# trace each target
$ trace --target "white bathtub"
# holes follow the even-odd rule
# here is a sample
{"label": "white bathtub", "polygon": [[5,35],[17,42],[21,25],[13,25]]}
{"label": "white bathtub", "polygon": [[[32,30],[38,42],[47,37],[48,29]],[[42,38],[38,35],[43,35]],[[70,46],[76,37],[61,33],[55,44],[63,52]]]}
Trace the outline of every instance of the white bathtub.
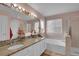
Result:
{"label": "white bathtub", "polygon": [[46,39],[46,43],[51,44],[59,45],[60,46],[65,46],[65,40],[61,40],[55,39]]}
{"label": "white bathtub", "polygon": [[[54,51],[62,54],[65,55],[65,40],[52,39],[46,39],[47,46],[47,50]],[[79,48],[72,47],[71,50],[71,56],[79,56]]]}
{"label": "white bathtub", "polygon": [[71,55],[74,56],[79,56],[79,48],[72,47],[71,50]]}
{"label": "white bathtub", "polygon": [[48,50],[58,52],[62,54],[65,54],[65,40],[63,39],[64,40],[52,39],[46,39],[47,49]]}

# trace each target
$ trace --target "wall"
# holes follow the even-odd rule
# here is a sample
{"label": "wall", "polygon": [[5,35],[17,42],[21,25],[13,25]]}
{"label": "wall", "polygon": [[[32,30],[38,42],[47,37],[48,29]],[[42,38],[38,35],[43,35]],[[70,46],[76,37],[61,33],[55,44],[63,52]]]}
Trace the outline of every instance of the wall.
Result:
{"label": "wall", "polygon": [[79,49],[79,16],[75,16],[71,18],[73,20],[70,21],[71,25],[70,23],[71,27],[71,31],[72,41],[72,47],[78,47]]}

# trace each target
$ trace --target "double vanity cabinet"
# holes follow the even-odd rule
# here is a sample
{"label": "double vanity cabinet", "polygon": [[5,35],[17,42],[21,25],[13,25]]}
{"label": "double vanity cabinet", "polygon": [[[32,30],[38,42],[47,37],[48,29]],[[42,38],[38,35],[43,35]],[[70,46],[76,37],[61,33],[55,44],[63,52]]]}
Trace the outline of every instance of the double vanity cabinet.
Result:
{"label": "double vanity cabinet", "polygon": [[39,56],[45,51],[46,47],[45,39],[44,39],[42,40],[41,40],[35,43],[30,46],[28,46],[28,47],[21,50],[11,55],[12,56]]}

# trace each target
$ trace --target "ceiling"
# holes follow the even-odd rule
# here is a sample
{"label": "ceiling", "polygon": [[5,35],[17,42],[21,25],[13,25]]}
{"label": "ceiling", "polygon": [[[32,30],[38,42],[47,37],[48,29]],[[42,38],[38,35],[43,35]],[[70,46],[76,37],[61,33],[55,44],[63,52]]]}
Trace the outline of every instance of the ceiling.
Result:
{"label": "ceiling", "polygon": [[30,6],[35,9],[39,12],[44,16],[47,16],[54,15],[67,12],[78,11],[79,9],[79,3],[29,3]]}

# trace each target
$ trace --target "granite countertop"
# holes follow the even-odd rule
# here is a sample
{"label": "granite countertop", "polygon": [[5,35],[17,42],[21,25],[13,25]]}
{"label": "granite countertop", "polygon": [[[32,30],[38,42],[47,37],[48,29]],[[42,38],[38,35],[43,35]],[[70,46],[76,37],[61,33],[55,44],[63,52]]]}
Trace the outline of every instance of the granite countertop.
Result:
{"label": "granite countertop", "polygon": [[7,45],[0,47],[0,56],[9,56],[13,54],[26,48],[29,47],[34,44],[39,42],[40,41],[44,39],[45,38],[41,39],[41,37],[36,37],[38,38],[26,38],[15,43],[18,44],[23,44],[24,46],[20,48],[12,50],[8,50],[8,48],[12,45]]}

